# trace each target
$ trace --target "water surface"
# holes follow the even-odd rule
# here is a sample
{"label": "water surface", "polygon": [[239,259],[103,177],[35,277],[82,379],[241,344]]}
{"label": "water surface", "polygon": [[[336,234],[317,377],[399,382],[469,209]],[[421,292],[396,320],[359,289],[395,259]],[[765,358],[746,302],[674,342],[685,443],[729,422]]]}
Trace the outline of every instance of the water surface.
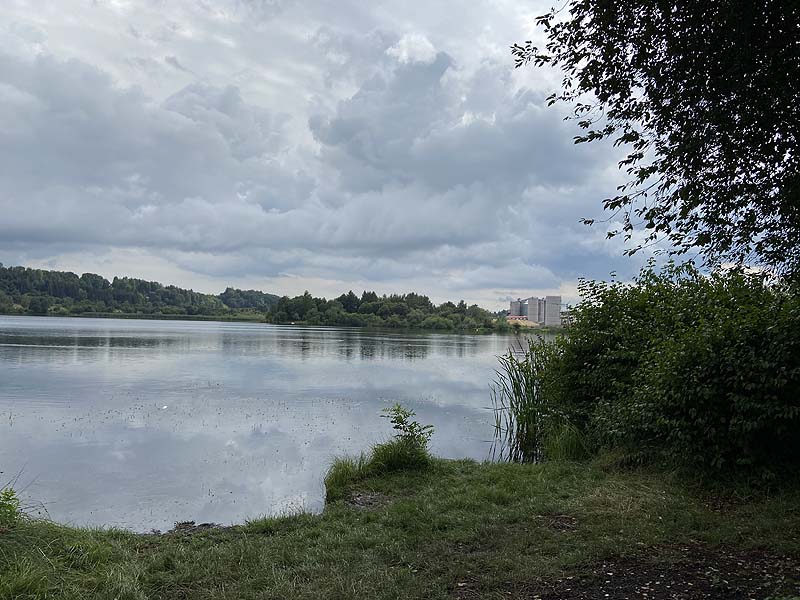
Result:
{"label": "water surface", "polygon": [[419,420],[436,426],[431,449],[440,456],[485,459],[492,430],[488,391],[498,355],[516,343],[513,337],[381,332],[341,328],[287,327],[258,324],[0,316],[0,485],[15,477],[27,503],[40,503],[53,520],[80,525],[120,526],[139,531],[167,528],[180,519],[234,523],[260,515],[323,508],[322,475],[333,456],[361,451],[392,433],[388,421],[379,417],[381,410],[399,402],[417,411]]}

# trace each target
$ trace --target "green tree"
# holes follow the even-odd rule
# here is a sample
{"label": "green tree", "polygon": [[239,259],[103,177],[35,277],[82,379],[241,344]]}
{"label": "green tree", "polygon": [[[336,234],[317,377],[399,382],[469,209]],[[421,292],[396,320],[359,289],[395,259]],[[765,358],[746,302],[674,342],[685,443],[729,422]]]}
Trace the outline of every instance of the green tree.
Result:
{"label": "green tree", "polygon": [[628,150],[621,163],[630,180],[603,204],[623,222],[619,230],[608,233],[631,240],[637,228],[645,232],[627,252],[632,253],[659,239],[672,241],[674,254],[698,248],[709,265],[724,261],[759,263],[784,274],[800,275],[800,9],[797,0],[709,0],[702,2],[671,0],[568,0],[567,5],[537,18],[548,40],[542,50],[529,41],[511,47],[517,64],[553,65],[563,70],[563,85],[549,100],[568,103],[585,134],[577,137],[575,143],[609,139]]}
{"label": "green tree", "polygon": [[13,303],[13,299],[4,292],[0,290],[0,312],[7,312],[11,310]]}
{"label": "green tree", "polygon": [[49,308],[51,304],[50,298],[43,296],[32,296],[28,305],[28,310],[30,313],[38,315],[47,314]]}
{"label": "green tree", "polygon": [[341,303],[345,311],[349,313],[357,312],[360,304],[359,298],[351,290],[346,294],[341,295],[337,300]]}

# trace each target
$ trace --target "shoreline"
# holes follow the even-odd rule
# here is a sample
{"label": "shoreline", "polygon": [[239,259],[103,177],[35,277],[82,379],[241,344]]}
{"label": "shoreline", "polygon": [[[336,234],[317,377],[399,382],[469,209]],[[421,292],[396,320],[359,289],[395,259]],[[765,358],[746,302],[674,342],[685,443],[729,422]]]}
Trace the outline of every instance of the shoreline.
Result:
{"label": "shoreline", "polygon": [[240,323],[250,323],[288,327],[306,327],[391,332],[435,333],[441,334],[484,335],[498,334],[519,336],[539,333],[553,335],[566,332],[566,328],[549,328],[527,327],[521,328],[517,331],[513,328],[502,330],[479,330],[471,331],[463,329],[433,329],[377,327],[334,325],[310,325],[304,322],[280,323],[271,323],[263,319],[243,317],[229,317],[209,315],[157,315],[122,313],[92,313],[53,315],[42,315],[11,313],[0,313],[0,317],[45,318],[108,319],[152,321],[172,321]]}
{"label": "shoreline", "polygon": [[139,534],[121,530],[79,528],[26,519],[0,530],[0,598],[35,597],[82,598],[347,598],[464,600],[495,597],[596,599],[643,596],[653,599],[731,597],[791,598],[800,594],[800,514],[793,508],[800,504],[800,490],[794,488],[777,493],[721,494],[689,484],[670,473],[613,469],[600,463],[554,462],[532,465],[436,459],[423,471],[398,471],[362,480],[349,486],[343,499],[328,503],[322,513],[257,518],[238,525],[217,527],[212,524],[179,523],[171,532]]}

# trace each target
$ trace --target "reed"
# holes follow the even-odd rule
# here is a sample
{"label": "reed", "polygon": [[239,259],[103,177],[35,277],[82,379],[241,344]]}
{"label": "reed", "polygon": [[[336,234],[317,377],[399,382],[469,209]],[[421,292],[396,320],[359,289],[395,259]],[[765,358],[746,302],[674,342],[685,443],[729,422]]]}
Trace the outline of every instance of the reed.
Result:
{"label": "reed", "polygon": [[510,351],[505,355],[499,357],[500,367],[496,371],[496,378],[491,387],[491,396],[495,421],[495,437],[491,453],[493,459],[521,463],[536,463],[546,459],[571,460],[582,458],[586,455],[586,445],[583,435],[569,420],[559,405],[556,390],[555,374],[552,367],[558,356],[559,348],[558,342],[537,338],[528,342],[528,347],[520,352]]}

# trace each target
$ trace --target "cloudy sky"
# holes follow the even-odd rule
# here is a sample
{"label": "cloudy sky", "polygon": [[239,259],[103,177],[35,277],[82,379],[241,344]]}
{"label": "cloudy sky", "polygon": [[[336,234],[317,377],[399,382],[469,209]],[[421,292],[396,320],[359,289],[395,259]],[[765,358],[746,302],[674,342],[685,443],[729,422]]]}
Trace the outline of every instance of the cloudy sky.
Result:
{"label": "cloudy sky", "polygon": [[0,263],[134,276],[216,293],[230,285],[292,295],[308,291],[330,297],[349,289],[427,293],[437,301],[463,298],[490,308],[504,307],[507,296],[560,293],[572,299],[577,278],[631,273],[640,262],[622,256],[620,243],[605,241],[606,226],[585,227],[578,218],[602,216],[600,202],[620,181],[612,148],[571,144],[577,129],[544,101],[559,82],[558,72],[514,69],[509,44],[537,37],[533,19],[551,3],[514,0],[346,1],[342,0],[3,0],[0,18]]}

